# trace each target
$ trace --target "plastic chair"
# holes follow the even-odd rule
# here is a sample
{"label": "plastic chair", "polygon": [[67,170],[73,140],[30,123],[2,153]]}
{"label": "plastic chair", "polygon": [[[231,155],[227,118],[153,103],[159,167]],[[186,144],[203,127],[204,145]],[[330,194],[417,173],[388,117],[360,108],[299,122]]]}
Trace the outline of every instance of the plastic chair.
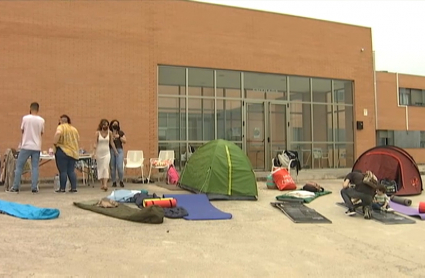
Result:
{"label": "plastic chair", "polygon": [[149,182],[151,176],[152,168],[157,169],[162,169],[167,170],[170,165],[174,165],[175,155],[174,151],[172,150],[163,150],[159,152],[159,154],[158,158],[151,158],[150,161],[150,167],[149,171],[148,180]]}
{"label": "plastic chair", "polygon": [[[144,184],[144,156],[143,151],[139,150],[131,150],[127,151],[127,157],[125,158],[124,169],[124,173],[126,169],[134,169],[139,168],[141,169],[142,181]],[[126,181],[129,180],[127,176]]]}

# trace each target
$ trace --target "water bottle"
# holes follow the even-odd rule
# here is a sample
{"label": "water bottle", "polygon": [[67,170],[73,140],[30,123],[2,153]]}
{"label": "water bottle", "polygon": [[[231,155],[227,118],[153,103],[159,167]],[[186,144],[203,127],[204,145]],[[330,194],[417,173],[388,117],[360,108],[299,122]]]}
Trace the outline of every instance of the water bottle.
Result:
{"label": "water bottle", "polygon": [[59,190],[60,186],[60,181],[59,176],[60,175],[56,174],[54,180],[54,184],[55,190]]}

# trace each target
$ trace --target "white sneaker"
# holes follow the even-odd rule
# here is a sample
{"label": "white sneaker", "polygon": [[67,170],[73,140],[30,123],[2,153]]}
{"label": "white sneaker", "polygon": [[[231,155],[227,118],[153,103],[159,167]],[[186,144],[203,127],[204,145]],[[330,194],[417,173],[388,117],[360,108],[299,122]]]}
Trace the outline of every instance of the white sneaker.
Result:
{"label": "white sneaker", "polygon": [[395,211],[391,208],[387,208],[386,211],[387,212],[393,212]]}

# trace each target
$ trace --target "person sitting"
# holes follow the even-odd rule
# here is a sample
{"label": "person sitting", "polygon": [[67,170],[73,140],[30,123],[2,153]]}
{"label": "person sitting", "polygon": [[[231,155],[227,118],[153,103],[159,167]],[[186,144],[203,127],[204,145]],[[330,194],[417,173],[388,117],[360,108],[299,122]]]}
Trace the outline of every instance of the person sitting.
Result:
{"label": "person sitting", "polygon": [[394,209],[390,208],[389,203],[390,198],[386,195],[386,190],[385,186],[379,184],[374,197],[372,205],[372,209],[387,212],[393,212],[393,210]]}
{"label": "person sitting", "polygon": [[[347,175],[344,179],[343,187],[341,191],[341,197],[343,198],[344,202],[348,208],[346,215],[352,216],[356,214],[355,210],[357,206],[363,206],[364,219],[371,219],[372,213],[371,215],[372,207],[371,209],[372,202],[375,192],[377,185],[377,180],[375,176],[369,170],[364,174],[358,171],[353,171]],[[361,204],[355,205],[353,204],[352,199],[361,199]],[[349,185],[353,183],[354,187]],[[366,176],[369,179],[365,179]]]}

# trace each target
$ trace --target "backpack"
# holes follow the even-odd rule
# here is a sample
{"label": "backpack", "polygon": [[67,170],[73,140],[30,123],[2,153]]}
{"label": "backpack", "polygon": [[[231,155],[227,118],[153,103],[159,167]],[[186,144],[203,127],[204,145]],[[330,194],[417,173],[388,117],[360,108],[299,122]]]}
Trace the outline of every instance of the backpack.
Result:
{"label": "backpack", "polygon": [[167,184],[177,184],[179,179],[179,175],[177,171],[174,166],[175,165],[170,165],[167,171]]}

